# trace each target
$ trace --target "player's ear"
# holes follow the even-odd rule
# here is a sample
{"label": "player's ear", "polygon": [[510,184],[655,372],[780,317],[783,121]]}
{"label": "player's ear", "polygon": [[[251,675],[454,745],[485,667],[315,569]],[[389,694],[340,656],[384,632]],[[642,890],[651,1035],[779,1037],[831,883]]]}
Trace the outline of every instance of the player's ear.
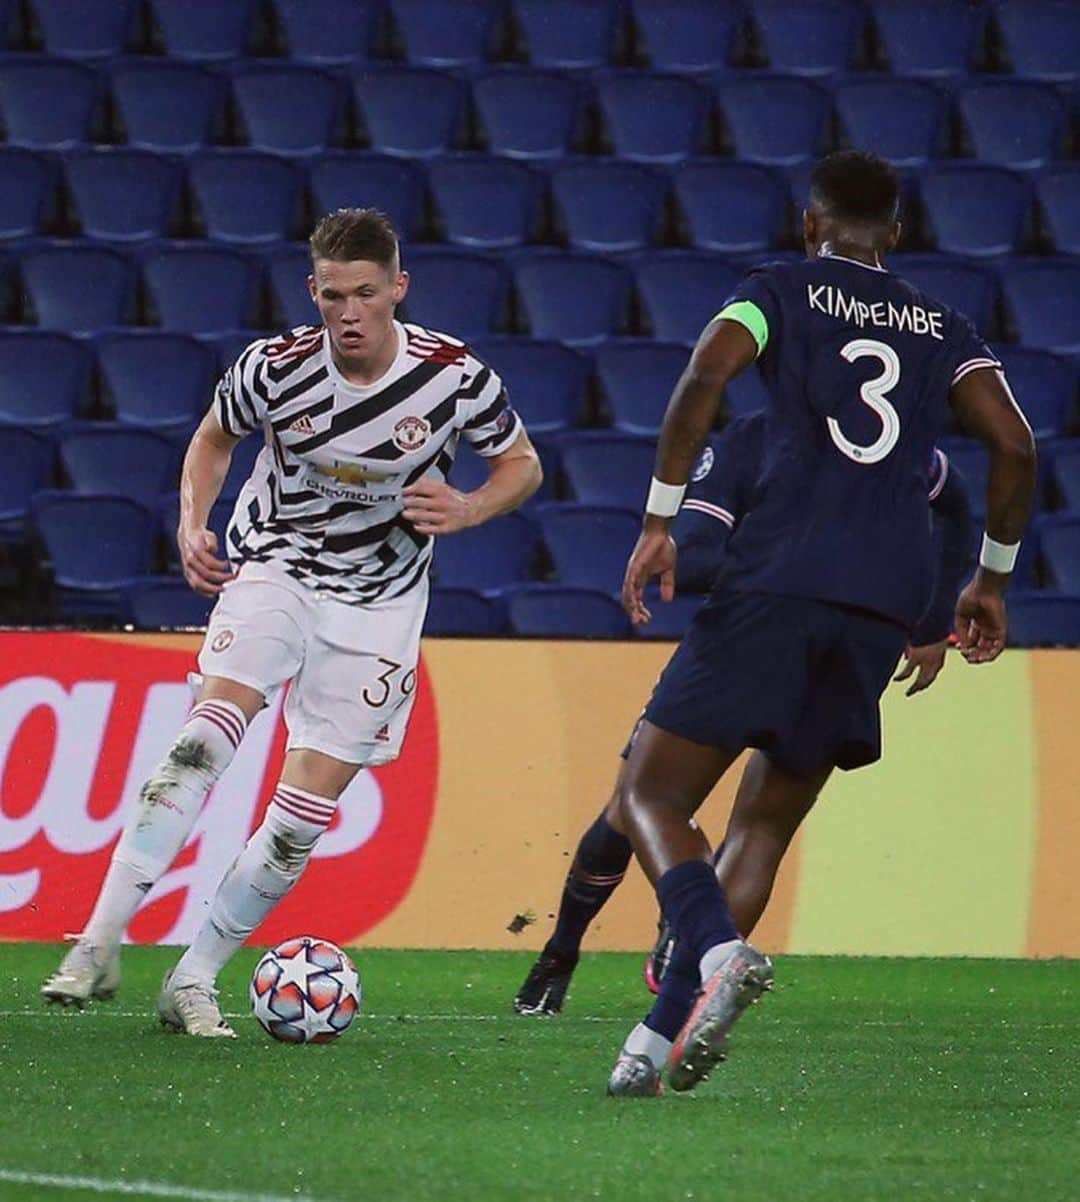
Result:
{"label": "player's ear", "polygon": [[407,293],[410,279],[409,274],[404,271],[400,271],[396,277],[392,293],[393,303],[397,305],[401,303]]}
{"label": "player's ear", "polygon": [[310,274],[307,278],[307,283],[312,300],[317,303],[318,298],[317,285],[314,275]]}
{"label": "player's ear", "polygon": [[886,244],[886,250],[891,252],[895,248],[899,241],[902,231],[902,225],[899,221],[895,221],[891,227]]}
{"label": "player's ear", "polygon": [[804,245],[808,253],[814,253],[818,242],[818,225],[816,213],[812,209],[808,208],[803,211],[803,233]]}

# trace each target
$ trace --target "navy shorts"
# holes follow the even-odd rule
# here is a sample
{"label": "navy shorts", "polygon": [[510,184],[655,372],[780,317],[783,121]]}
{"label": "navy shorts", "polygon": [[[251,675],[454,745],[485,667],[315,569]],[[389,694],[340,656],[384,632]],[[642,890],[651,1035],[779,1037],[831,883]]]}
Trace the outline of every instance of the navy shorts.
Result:
{"label": "navy shorts", "polygon": [[795,597],[735,591],[729,588],[716,592],[699,612],[659,680],[643,716],[655,726],[695,742],[737,753],[745,747],[759,748],[783,768],[808,776],[833,765],[847,770],[876,761],[881,753],[879,701],[905,646],[908,633],[898,624],[868,612]]}

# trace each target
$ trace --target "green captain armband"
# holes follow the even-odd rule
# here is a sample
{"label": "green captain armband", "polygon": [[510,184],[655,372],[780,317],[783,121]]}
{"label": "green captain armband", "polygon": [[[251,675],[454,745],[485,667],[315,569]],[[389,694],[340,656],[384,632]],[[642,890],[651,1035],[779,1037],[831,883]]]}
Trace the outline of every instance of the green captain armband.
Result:
{"label": "green captain armband", "polygon": [[756,358],[763,353],[766,347],[769,335],[768,324],[765,316],[758,306],[751,301],[744,300],[729,304],[716,315],[716,320],[730,320],[742,325],[753,336],[758,348]]}

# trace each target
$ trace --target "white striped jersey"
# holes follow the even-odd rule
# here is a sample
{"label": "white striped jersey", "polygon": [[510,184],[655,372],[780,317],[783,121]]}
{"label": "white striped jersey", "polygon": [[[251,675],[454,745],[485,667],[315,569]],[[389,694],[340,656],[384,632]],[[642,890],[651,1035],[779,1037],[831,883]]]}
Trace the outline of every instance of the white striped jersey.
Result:
{"label": "white striped jersey", "polygon": [[375,383],[363,387],[345,380],[334,364],[324,327],[301,327],[284,336],[258,340],[249,345],[218,383],[214,405],[222,429],[238,438],[261,427],[265,444],[238,498],[228,530],[226,552],[234,565],[244,561],[275,562],[295,579],[347,602],[361,603],[398,596],[422,581],[430,566],[433,538],[419,534],[402,516],[402,489],[424,476],[444,481],[453,462],[459,438],[464,437],[481,456],[490,457],[508,449],[523,429],[499,377],[458,340],[414,324],[394,322],[399,348],[390,369]]}

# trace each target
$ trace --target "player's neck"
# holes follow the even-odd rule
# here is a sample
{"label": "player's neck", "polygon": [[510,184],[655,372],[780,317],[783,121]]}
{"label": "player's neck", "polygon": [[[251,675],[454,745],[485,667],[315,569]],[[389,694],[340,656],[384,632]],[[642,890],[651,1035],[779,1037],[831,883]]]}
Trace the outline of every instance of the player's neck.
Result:
{"label": "player's neck", "polygon": [[373,355],[361,357],[344,357],[330,339],[330,350],[334,365],[341,376],[349,383],[359,387],[368,387],[377,382],[388,372],[396,359],[399,347],[399,336],[396,324],[392,324],[388,335]]}
{"label": "player's neck", "polygon": [[835,257],[853,260],[879,269],[884,267],[881,254],[876,248],[860,241],[840,238],[834,238],[822,242],[817,251],[817,256],[823,258]]}

